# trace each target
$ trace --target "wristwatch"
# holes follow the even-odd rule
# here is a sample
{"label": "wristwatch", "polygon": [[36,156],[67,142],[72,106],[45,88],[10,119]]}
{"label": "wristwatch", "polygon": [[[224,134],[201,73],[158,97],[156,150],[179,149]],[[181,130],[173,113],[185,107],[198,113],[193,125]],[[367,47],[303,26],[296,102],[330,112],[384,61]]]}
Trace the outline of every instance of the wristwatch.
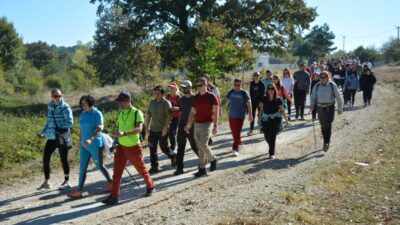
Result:
{"label": "wristwatch", "polygon": [[123,136],[127,136],[127,132],[123,132]]}

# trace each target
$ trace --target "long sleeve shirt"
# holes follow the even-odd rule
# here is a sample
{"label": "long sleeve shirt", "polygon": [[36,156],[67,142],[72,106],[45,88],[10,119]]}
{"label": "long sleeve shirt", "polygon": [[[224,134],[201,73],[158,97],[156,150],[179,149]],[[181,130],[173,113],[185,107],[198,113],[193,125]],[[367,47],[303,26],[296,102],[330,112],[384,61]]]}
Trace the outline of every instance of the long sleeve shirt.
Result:
{"label": "long sleeve shirt", "polygon": [[310,76],[308,72],[304,71],[296,71],[293,76],[293,77],[295,81],[295,85],[294,89],[299,90],[306,91],[308,92],[309,90],[311,81],[310,80]]}
{"label": "long sleeve shirt", "polygon": [[56,138],[56,127],[64,129],[68,128],[72,128],[73,124],[73,116],[71,108],[68,104],[61,99],[59,102],[57,108],[52,100],[48,105],[47,122],[42,132],[48,140],[55,140]]}
{"label": "long sleeve shirt", "polygon": [[337,85],[333,82],[330,81],[325,85],[321,83],[316,84],[313,88],[312,93],[310,97],[310,108],[315,108],[316,103],[321,104],[334,104],[336,99],[337,107],[338,105],[338,110],[341,111],[343,110],[343,102],[339,92]]}
{"label": "long sleeve shirt", "polygon": [[291,95],[293,91],[294,85],[294,79],[290,77],[285,77],[281,80],[283,87],[284,85],[289,96],[290,95]]}
{"label": "long sleeve shirt", "polygon": [[253,80],[250,84],[250,91],[249,91],[252,102],[256,103],[260,102],[262,98],[265,94],[265,88],[264,84],[260,81],[257,83],[256,84]]}

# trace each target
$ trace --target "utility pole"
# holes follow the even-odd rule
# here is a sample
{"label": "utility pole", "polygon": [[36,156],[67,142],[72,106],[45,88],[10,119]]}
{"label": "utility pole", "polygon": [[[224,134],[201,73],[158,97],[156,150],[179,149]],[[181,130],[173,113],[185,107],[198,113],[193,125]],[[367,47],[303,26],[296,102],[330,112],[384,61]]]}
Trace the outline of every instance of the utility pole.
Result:
{"label": "utility pole", "polygon": [[400,45],[400,26],[397,26],[397,44]]}
{"label": "utility pole", "polygon": [[345,51],[345,40],[346,36],[342,35],[343,41],[343,49],[342,49],[344,53]]}

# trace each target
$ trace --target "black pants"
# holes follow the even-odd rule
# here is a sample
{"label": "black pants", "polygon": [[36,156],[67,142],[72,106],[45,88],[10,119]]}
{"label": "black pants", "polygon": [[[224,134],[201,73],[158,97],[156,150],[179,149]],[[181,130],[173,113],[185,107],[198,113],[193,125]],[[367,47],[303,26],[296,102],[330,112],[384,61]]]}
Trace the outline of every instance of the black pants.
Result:
{"label": "black pants", "polygon": [[334,119],[335,108],[333,104],[332,106],[326,107],[317,107],[318,117],[321,127],[324,143],[325,144],[329,144],[330,142],[332,126],[332,123]]}
{"label": "black pants", "polygon": [[[291,110],[292,102],[287,101],[287,103],[288,109],[287,107],[288,112],[287,115],[288,113],[288,117],[290,120]],[[293,102],[293,97],[291,93],[290,96],[290,97],[292,100]]]}
{"label": "black pants", "polygon": [[51,173],[50,166],[50,161],[52,153],[58,148],[59,149],[60,157],[64,173],[66,179],[68,180],[68,177],[70,170],[68,159],[68,150],[66,149],[60,148],[58,141],[54,140],[47,140],[44,150],[43,161],[43,167],[45,179],[48,180],[50,177],[50,171]]}
{"label": "black pants", "polygon": [[187,140],[189,140],[190,145],[195,154],[198,155],[198,151],[194,137],[194,127],[193,125],[188,135],[184,130],[184,126],[180,127],[179,126],[177,137],[178,146],[177,153],[177,169],[183,169],[184,167],[184,162],[183,164],[185,151]]}
{"label": "black pants", "polygon": [[296,116],[294,117],[298,118],[300,114],[301,119],[302,118],[304,118],[304,114],[305,104],[306,100],[307,92],[306,90],[294,90],[294,101],[296,113]]}
{"label": "black pants", "polygon": [[352,90],[346,89],[344,93],[344,104],[345,104],[349,103],[350,105],[354,105],[355,99],[355,97],[357,90]]}
{"label": "black pants", "polygon": [[[255,118],[256,112],[257,110],[258,112],[260,108],[259,107],[259,101],[255,100],[254,102],[252,99],[252,114],[253,118]],[[253,119],[253,120],[250,124],[250,130],[253,131],[254,127],[254,123],[255,119]]]}
{"label": "black pants", "polygon": [[371,88],[367,89],[363,89],[363,96],[364,104],[370,104],[372,97],[372,95],[373,89]]}
{"label": "black pants", "polygon": [[158,158],[157,149],[159,143],[162,152],[170,158],[174,155],[173,151],[169,148],[168,143],[168,134],[164,136],[162,136],[162,132],[158,132],[150,131],[149,140],[148,138],[149,143],[150,153],[150,157],[151,167],[158,168]]}
{"label": "black pants", "polygon": [[177,134],[178,122],[179,118],[172,118],[171,122],[170,123],[169,132],[168,137],[169,135],[170,146],[171,150],[173,150],[174,151],[176,147],[176,138]]}
{"label": "black pants", "polygon": [[275,155],[276,138],[278,133],[279,133],[282,118],[276,118],[272,119],[268,119],[267,122],[262,122],[262,126],[265,139],[267,141],[269,148],[269,155]]}

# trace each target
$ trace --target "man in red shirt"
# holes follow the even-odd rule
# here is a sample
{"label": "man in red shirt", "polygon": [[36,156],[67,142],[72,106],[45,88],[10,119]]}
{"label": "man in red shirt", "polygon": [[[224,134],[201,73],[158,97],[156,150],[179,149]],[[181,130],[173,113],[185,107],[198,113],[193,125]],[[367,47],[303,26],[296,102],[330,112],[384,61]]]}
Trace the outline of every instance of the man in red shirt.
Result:
{"label": "man in red shirt", "polygon": [[171,92],[166,95],[166,99],[171,103],[172,107],[172,113],[171,111],[172,117],[171,122],[169,128],[169,134],[170,148],[174,151],[175,151],[176,145],[176,139],[178,126],[179,116],[180,99],[181,97],[179,93],[179,90],[175,82],[170,83],[168,86]]}
{"label": "man in red shirt", "polygon": [[215,95],[208,91],[207,86],[207,80],[204,78],[199,78],[196,82],[196,87],[200,92],[194,97],[191,110],[187,124],[185,127],[185,132],[189,134],[190,129],[194,124],[194,136],[196,144],[198,149],[199,163],[199,168],[198,172],[194,174],[195,177],[199,177],[207,175],[206,166],[207,162],[210,162],[210,171],[216,171],[217,161],[208,145],[208,141],[211,135],[217,135],[217,127],[219,116],[219,101]]}

